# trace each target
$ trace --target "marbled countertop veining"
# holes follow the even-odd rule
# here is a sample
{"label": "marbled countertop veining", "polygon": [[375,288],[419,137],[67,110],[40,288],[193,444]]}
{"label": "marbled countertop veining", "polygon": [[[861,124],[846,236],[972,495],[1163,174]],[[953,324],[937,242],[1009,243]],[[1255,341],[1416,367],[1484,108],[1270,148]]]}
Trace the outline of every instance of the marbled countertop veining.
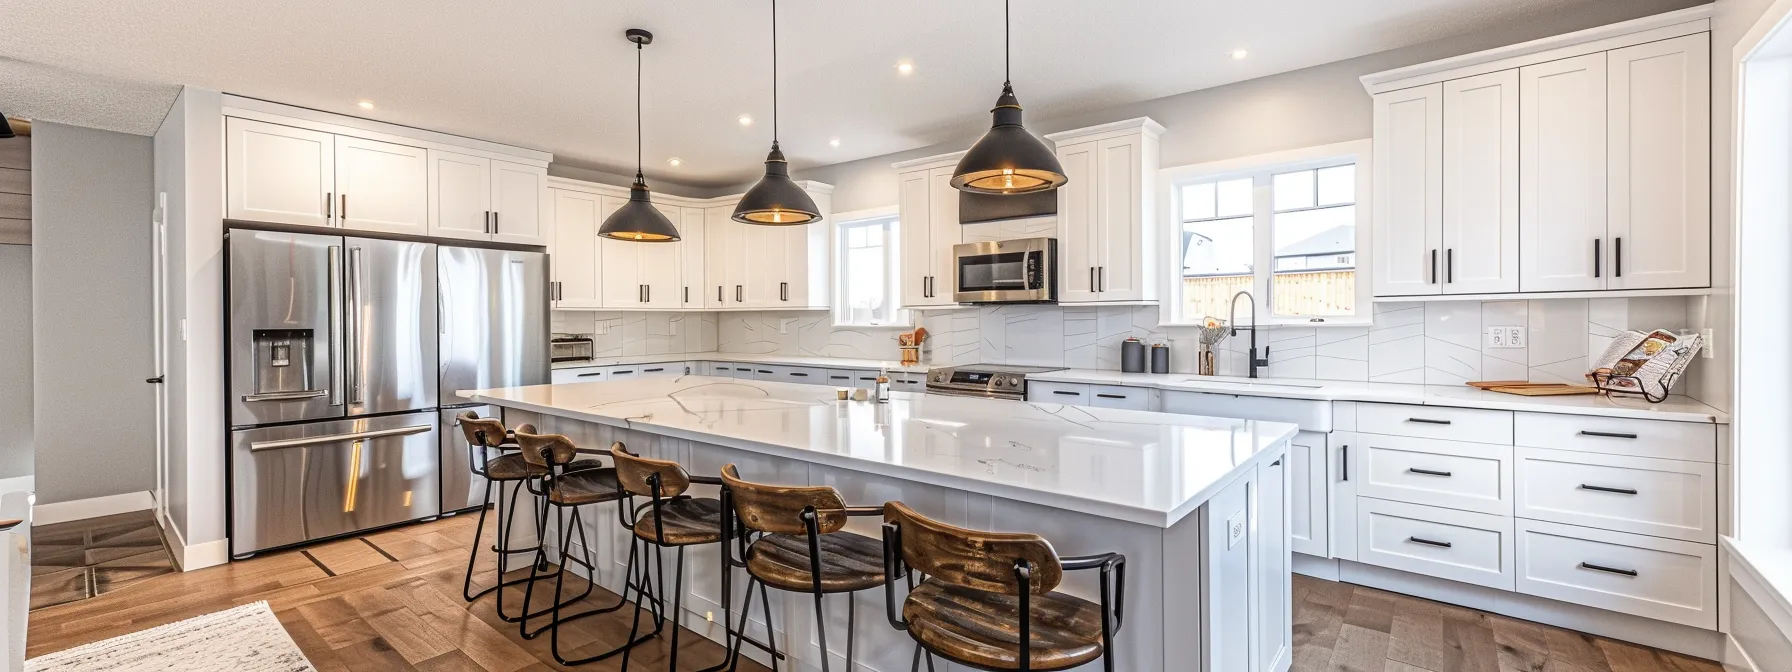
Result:
{"label": "marbled countertop veining", "polygon": [[1299,430],[1293,424],[1001,400],[898,393],[887,403],[837,401],[831,387],[698,376],[535,386],[460,392],[474,401],[921,482],[1161,527],[1177,522]]}

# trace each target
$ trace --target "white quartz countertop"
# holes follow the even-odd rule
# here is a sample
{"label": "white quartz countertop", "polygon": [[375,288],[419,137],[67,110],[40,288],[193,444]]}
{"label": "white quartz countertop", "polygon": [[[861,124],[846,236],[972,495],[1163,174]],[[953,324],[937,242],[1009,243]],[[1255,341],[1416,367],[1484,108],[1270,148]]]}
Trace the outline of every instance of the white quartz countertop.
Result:
{"label": "white quartz countertop", "polygon": [[897,392],[889,403],[837,401],[832,387],[697,376],[670,378],[547,385],[460,392],[460,396],[477,402],[603,424],[1066,509],[1160,527],[1173,525],[1299,430],[1294,424]]}
{"label": "white quartz countertop", "polygon": [[763,355],[739,353],[708,352],[673,354],[597,357],[590,361],[568,362],[556,362],[551,365],[554,370],[608,366],[691,361],[735,362],[844,369],[924,372],[931,367],[926,364],[905,367],[895,360],[887,360],[810,356]]}

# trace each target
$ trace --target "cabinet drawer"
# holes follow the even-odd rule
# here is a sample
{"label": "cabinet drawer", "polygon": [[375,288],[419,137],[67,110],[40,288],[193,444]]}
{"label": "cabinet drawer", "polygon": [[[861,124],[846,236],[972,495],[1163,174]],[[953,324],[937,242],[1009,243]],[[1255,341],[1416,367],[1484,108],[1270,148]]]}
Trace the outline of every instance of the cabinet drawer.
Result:
{"label": "cabinet drawer", "polygon": [[1150,411],[1155,406],[1153,397],[1155,390],[1148,388],[1105,385],[1089,385],[1089,404],[1098,407]]}
{"label": "cabinet drawer", "polygon": [[1447,579],[1507,590],[1513,590],[1513,558],[1512,519],[1502,516],[1461,511],[1367,498],[1358,498],[1358,561],[1365,563]]}
{"label": "cabinet drawer", "polygon": [[1034,382],[1027,382],[1027,399],[1032,402],[1053,403],[1076,405],[1089,405],[1091,397],[1091,385],[1082,383]]}
{"label": "cabinet drawer", "polygon": [[854,387],[854,372],[849,370],[843,370],[825,369],[821,371],[823,379],[815,382],[838,388],[850,388]]}
{"label": "cabinet drawer", "polygon": [[1711,424],[1522,412],[1515,415],[1516,445],[1544,448],[1704,462],[1716,462],[1716,425]]}
{"label": "cabinet drawer", "polygon": [[598,367],[588,368],[558,369],[551,372],[551,383],[560,384],[582,382],[593,382],[605,380],[605,369]]}
{"label": "cabinet drawer", "polygon": [[640,377],[648,378],[659,377],[676,377],[684,375],[685,367],[684,362],[671,362],[669,363],[652,363],[640,365],[637,369]]}
{"label": "cabinet drawer", "polygon": [[1351,471],[1357,482],[1358,495],[1498,515],[1512,515],[1512,448],[1507,446],[1377,435],[1360,435],[1351,455],[1356,462]]}
{"label": "cabinet drawer", "polygon": [[1704,543],[1716,543],[1716,465],[1709,463],[1620,456],[1520,447],[1517,451],[1515,516]]}
{"label": "cabinet drawer", "polygon": [[1511,444],[1513,437],[1513,412],[1505,411],[1428,406],[1365,403],[1357,405],[1358,432],[1498,444]]}
{"label": "cabinet drawer", "polygon": [[790,383],[820,385],[827,383],[824,370],[810,367],[780,367],[778,380]]}
{"label": "cabinet drawer", "polygon": [[867,370],[855,370],[851,372],[853,379],[853,387],[874,390],[876,386],[877,371]]}
{"label": "cabinet drawer", "polygon": [[1517,592],[1708,629],[1716,628],[1716,551],[1714,546],[1547,522],[1516,520],[1518,555]]}

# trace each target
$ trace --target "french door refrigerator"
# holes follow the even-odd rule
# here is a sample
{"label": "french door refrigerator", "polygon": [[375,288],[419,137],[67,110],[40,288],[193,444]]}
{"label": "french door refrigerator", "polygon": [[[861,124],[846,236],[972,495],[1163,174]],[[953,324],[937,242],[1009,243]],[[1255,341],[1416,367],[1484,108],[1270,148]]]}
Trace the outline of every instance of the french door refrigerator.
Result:
{"label": "french door refrigerator", "polygon": [[238,228],[227,232],[227,320],[230,446],[231,554],[239,556],[440,514],[438,437],[436,245],[429,243]]}
{"label": "french door refrigerator", "polygon": [[469,471],[469,448],[458,426],[458,414],[471,410],[483,417],[498,417],[499,408],[475,404],[457,396],[456,391],[545,384],[550,380],[548,285],[548,260],[544,253],[512,250],[443,246],[438,248],[439,328],[440,377],[439,382],[442,481],[441,508],[446,513],[481,506],[486,483]]}

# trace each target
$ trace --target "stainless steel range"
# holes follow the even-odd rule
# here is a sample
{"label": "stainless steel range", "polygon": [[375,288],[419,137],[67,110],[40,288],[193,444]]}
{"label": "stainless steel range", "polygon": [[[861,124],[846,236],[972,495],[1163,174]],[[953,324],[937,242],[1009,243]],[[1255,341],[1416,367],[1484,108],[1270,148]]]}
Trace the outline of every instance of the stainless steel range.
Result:
{"label": "stainless steel range", "polygon": [[955,396],[967,396],[1004,399],[1025,400],[1028,375],[1063,370],[1065,367],[1048,367],[993,365],[966,365],[953,367],[933,367],[928,372],[926,388],[928,393]]}

